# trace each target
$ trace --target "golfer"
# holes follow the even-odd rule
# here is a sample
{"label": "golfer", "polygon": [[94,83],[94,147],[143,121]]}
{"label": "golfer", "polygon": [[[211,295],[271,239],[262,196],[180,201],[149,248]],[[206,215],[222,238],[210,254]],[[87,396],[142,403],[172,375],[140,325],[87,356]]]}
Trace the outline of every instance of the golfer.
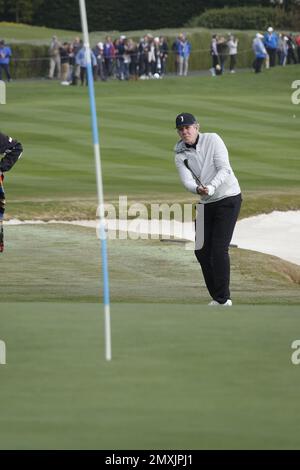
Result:
{"label": "golfer", "polygon": [[223,141],[217,133],[199,133],[200,126],[196,118],[191,113],[181,113],[176,118],[176,126],[180,139],[175,148],[175,161],[181,181],[187,190],[201,196],[200,203],[204,204],[204,243],[201,249],[195,250],[196,257],[201,266],[207,288],[212,298],[209,306],[232,306],[229,287],[230,279],[230,273],[229,246],[240,209],[242,200],[240,186],[230,166],[227,149]]}

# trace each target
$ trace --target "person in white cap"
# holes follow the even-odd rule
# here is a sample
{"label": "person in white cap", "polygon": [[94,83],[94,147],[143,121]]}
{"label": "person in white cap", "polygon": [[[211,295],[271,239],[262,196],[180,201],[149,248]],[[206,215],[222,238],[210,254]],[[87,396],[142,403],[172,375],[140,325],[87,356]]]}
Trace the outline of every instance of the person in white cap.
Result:
{"label": "person in white cap", "polygon": [[104,56],[104,46],[103,42],[98,42],[93,51],[97,61],[97,64],[95,72],[95,79],[101,78],[100,79],[105,82],[107,78],[105,73]]}
{"label": "person in white cap", "polygon": [[269,26],[265,34],[264,39],[264,43],[267,53],[269,57],[269,61],[270,67],[272,67],[276,65],[276,53],[278,46],[278,37],[271,26]]}
{"label": "person in white cap", "polygon": [[253,67],[256,74],[261,72],[262,65],[267,56],[267,52],[265,47],[263,41],[264,36],[260,33],[257,33],[253,41],[252,46],[255,55],[255,59],[253,63]]}

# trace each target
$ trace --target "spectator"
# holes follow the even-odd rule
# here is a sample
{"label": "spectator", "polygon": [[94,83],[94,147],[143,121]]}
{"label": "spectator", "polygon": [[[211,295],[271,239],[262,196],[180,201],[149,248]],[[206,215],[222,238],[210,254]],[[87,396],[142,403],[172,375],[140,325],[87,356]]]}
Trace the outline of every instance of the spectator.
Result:
{"label": "spectator", "polygon": [[144,36],[144,37],[140,39],[139,46],[138,45],[139,59],[139,74],[140,78],[147,78],[149,75],[149,67],[148,56],[150,39],[152,39],[147,35]]}
{"label": "spectator", "polygon": [[116,61],[116,73],[117,77],[120,81],[125,79],[124,70],[124,62],[125,46],[124,41],[125,43],[126,36],[121,35],[120,38],[115,40],[114,44]]}
{"label": "spectator", "polygon": [[69,78],[70,61],[69,54],[70,52],[69,47],[69,43],[65,42],[64,42],[62,47],[59,48],[60,57],[61,65],[61,76],[62,80],[61,84],[64,85],[69,85],[68,76]]}
{"label": "spectator", "polygon": [[287,57],[288,51],[288,47],[287,43],[288,39],[286,35],[280,33],[278,39],[278,50],[277,48],[278,61],[281,66],[285,66],[286,64]]}
{"label": "spectator", "polygon": [[211,44],[212,67],[210,70],[212,74],[212,76],[216,76],[218,71],[222,70],[221,69],[219,59],[219,55],[217,45],[218,41],[218,37],[217,35],[213,35],[212,37]]}
{"label": "spectator", "polygon": [[6,75],[8,83],[9,82],[11,81],[11,76],[9,70],[9,65],[12,54],[10,47],[5,45],[5,41],[1,39],[0,44],[0,80],[2,80],[2,71],[3,69]]}
{"label": "spectator", "polygon": [[262,65],[267,56],[267,52],[263,42],[264,37],[262,34],[258,33],[257,32],[256,36],[253,41],[252,46],[255,55],[255,59],[253,65],[253,66],[255,73],[260,73],[261,71]]}
{"label": "spectator", "polygon": [[179,44],[183,37],[182,32],[175,40],[172,45],[172,51],[174,55],[174,69],[176,74],[179,75]]}
{"label": "spectator", "polygon": [[219,64],[221,68],[221,73],[225,72],[224,71],[224,67],[227,56],[228,50],[227,42],[223,36],[222,36],[218,39],[217,44],[217,49],[219,57]]}
{"label": "spectator", "polygon": [[287,58],[287,64],[291,64],[293,62],[295,65],[297,62],[295,54],[296,46],[295,46],[292,33],[291,32],[288,36],[287,34],[287,45],[288,49]]}
{"label": "spectator", "polygon": [[166,74],[166,70],[168,54],[168,45],[166,39],[162,36],[161,35],[160,40],[159,46],[160,52],[161,72],[161,76],[163,76]]}
{"label": "spectator", "polygon": [[157,52],[155,40],[157,41],[158,38],[155,38],[155,39],[151,36],[149,36],[148,58],[149,70],[149,77],[154,77],[152,76],[156,73],[157,63]]}
{"label": "spectator", "polygon": [[129,80],[130,76],[130,68],[131,56],[129,50],[129,43],[130,45],[129,39],[126,38],[124,41],[124,76],[125,80]]}
{"label": "spectator", "polygon": [[130,58],[129,65],[129,75],[131,78],[136,80],[138,77],[138,48],[136,43],[132,39],[128,39],[127,44],[127,54],[128,54]]}
{"label": "spectator", "polygon": [[267,32],[264,36],[264,45],[266,50],[269,57],[269,63],[270,67],[272,67],[276,65],[276,51],[278,47],[278,37],[276,33],[274,31],[272,27],[268,27]]}
{"label": "spectator", "polygon": [[[87,73],[87,65],[85,47],[82,47],[77,54],[75,60],[76,60],[76,64],[80,66],[80,77],[82,87],[84,85],[84,81],[85,81],[87,86],[88,84]],[[92,69],[95,70],[97,66],[97,61],[95,56],[93,52],[91,51],[90,50],[91,56],[91,61]]]}
{"label": "spectator", "polygon": [[300,63],[300,34],[296,36],[295,41],[297,48],[298,63]]}
{"label": "spectator", "polygon": [[70,48],[69,60],[70,64],[70,69],[71,75],[70,77],[71,85],[76,85],[80,75],[80,67],[76,62],[76,57],[83,44],[82,39],[81,41],[79,37],[75,37],[73,42]]}
{"label": "spectator", "polygon": [[111,77],[113,73],[113,63],[115,56],[115,50],[114,45],[110,36],[107,36],[104,45],[104,49],[103,53],[104,53],[105,73],[107,77]]}
{"label": "spectator", "polygon": [[179,76],[187,76],[188,70],[189,57],[191,52],[191,45],[187,38],[185,34],[181,34],[181,41],[180,39],[178,47],[179,57]]}
{"label": "spectator", "polygon": [[49,49],[50,61],[49,75],[49,79],[54,79],[55,69],[57,73],[57,78],[60,78],[61,74],[61,67],[60,48],[60,44],[57,38],[57,36],[53,36],[50,45]]}
{"label": "spectator", "polygon": [[96,58],[97,62],[97,64],[95,78],[96,79],[99,77],[101,81],[106,81],[107,78],[105,72],[104,53],[104,46],[102,42],[99,42],[93,50],[93,52]]}
{"label": "spectator", "polygon": [[228,49],[229,51],[230,63],[229,67],[230,69],[230,73],[235,73],[235,69],[237,56],[238,40],[237,38],[230,34],[229,36],[229,40],[227,42]]}

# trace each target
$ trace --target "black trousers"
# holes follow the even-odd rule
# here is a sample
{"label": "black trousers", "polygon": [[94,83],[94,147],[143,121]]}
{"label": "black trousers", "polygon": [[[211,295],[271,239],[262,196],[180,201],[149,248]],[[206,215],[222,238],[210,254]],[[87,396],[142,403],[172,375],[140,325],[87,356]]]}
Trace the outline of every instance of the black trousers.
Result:
{"label": "black trousers", "polygon": [[2,71],[3,69],[5,73],[8,80],[9,82],[11,79],[11,77],[9,71],[9,65],[7,64],[0,64],[0,80],[2,80]]}
{"label": "black trousers", "polygon": [[230,71],[234,70],[236,65],[236,60],[237,56],[236,54],[232,54],[231,56],[230,54]]}
{"label": "black trousers", "polygon": [[262,65],[265,59],[263,58],[258,58],[258,57],[254,60],[253,65],[253,67],[255,71],[255,73],[260,73],[261,71]]}
{"label": "black trousers", "polygon": [[269,48],[265,48],[267,49],[268,56],[269,54],[270,67],[272,67],[276,65],[276,49]]}
{"label": "black trousers", "polygon": [[205,282],[208,290],[212,298],[220,303],[225,303],[230,297],[230,292],[229,288],[230,280],[230,269],[229,246],[240,209],[242,200],[241,194],[234,196],[225,198],[219,201],[209,203],[204,205],[204,242],[203,247],[199,250],[195,250],[196,257],[201,266]]}

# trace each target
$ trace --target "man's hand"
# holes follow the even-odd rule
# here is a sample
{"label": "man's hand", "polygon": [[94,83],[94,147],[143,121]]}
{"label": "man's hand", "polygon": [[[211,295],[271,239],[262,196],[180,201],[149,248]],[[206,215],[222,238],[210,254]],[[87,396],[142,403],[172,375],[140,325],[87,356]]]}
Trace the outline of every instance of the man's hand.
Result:
{"label": "man's hand", "polygon": [[198,185],[197,190],[196,188],[198,194],[201,195],[207,195],[208,193],[207,187],[199,186]]}
{"label": "man's hand", "polygon": [[200,195],[205,195],[212,196],[214,194],[215,190],[214,186],[210,185],[206,185],[208,186],[198,186],[197,189],[197,193]]}

